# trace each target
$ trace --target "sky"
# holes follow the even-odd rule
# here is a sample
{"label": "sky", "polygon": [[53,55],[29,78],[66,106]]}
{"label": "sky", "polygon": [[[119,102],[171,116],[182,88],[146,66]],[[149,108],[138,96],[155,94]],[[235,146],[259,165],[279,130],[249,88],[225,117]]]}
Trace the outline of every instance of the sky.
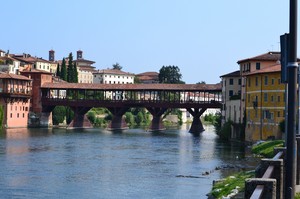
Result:
{"label": "sky", "polygon": [[279,39],[282,34],[289,32],[289,1],[278,0],[159,0],[46,0],[1,0],[1,16],[0,49],[15,54],[27,53],[31,55],[48,59],[49,50],[53,49],[55,53],[55,59],[60,60],[71,52],[76,59],[76,50],[82,50],[84,59],[95,61],[94,66],[98,69],[110,68],[117,62],[123,67],[123,71],[137,74],[149,71],[159,71],[162,66],[174,65],[179,67],[184,82],[191,84],[203,81],[209,84],[220,83],[220,76],[240,69],[236,61],[252,57],[271,51],[279,51],[280,47]]}

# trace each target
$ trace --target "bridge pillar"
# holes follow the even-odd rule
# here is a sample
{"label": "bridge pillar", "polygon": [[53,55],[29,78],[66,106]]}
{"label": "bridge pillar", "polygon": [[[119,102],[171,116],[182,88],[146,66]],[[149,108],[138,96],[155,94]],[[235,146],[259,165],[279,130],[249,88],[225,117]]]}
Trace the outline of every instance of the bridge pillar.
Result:
{"label": "bridge pillar", "polygon": [[43,106],[40,111],[36,113],[32,112],[32,113],[29,118],[28,125],[30,127],[47,127],[52,126],[52,112],[55,107],[56,106]]}
{"label": "bridge pillar", "polygon": [[90,122],[89,120],[85,114],[92,108],[90,107],[70,107],[74,112],[74,117],[70,124],[68,125],[67,129],[80,128],[92,128],[93,126]]}
{"label": "bridge pillar", "polygon": [[194,110],[190,109],[192,108],[187,108],[187,110],[193,117],[193,119],[191,127],[189,131],[191,133],[200,133],[204,131],[205,129],[203,127],[202,123],[200,119],[200,116],[204,113],[207,108],[202,108],[201,110],[197,108],[194,108]]}
{"label": "bridge pillar", "polygon": [[158,108],[148,107],[147,110],[152,114],[153,118],[151,122],[151,124],[149,128],[150,131],[154,131],[165,130],[165,128],[162,121],[161,117],[167,109],[168,108]]}
{"label": "bridge pillar", "polygon": [[127,107],[123,107],[119,108],[115,107],[109,107],[111,108],[107,108],[113,115],[112,121],[110,123],[107,129],[112,130],[119,130],[128,128],[127,124],[123,116],[129,108]]}

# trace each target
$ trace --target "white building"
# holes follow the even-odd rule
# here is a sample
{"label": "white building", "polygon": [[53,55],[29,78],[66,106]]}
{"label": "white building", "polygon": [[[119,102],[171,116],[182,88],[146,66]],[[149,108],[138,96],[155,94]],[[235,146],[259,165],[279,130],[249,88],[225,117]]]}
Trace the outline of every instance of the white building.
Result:
{"label": "white building", "polygon": [[78,74],[78,83],[93,83],[93,73],[96,72],[94,65],[93,67],[92,65],[96,62],[84,59],[82,55],[84,53],[80,50],[78,50],[77,53],[77,60],[74,60],[75,64],[76,63]]}
{"label": "white building", "polygon": [[97,84],[133,84],[135,75],[132,73],[130,73],[115,69],[104,69],[102,70],[98,70],[98,71],[93,73],[93,82]]}

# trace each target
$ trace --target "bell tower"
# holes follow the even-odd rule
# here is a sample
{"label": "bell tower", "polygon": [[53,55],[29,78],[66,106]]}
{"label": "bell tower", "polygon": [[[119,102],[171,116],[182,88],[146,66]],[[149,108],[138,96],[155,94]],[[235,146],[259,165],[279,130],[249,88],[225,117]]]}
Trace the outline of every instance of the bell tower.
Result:
{"label": "bell tower", "polygon": [[77,60],[80,59],[84,58],[82,56],[82,54],[83,52],[80,50],[78,50],[77,53]]}
{"label": "bell tower", "polygon": [[55,61],[55,51],[54,50],[50,50],[49,53],[49,61],[53,61],[51,62]]}

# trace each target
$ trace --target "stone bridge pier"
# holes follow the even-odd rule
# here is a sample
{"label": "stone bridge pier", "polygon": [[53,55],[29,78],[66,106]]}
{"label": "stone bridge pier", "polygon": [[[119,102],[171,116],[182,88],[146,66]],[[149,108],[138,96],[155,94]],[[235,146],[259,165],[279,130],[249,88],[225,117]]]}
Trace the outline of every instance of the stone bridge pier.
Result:
{"label": "stone bridge pier", "polygon": [[162,116],[167,109],[168,108],[161,108],[147,107],[147,110],[152,114],[153,118],[151,122],[151,124],[149,128],[150,131],[154,131],[165,130],[165,128],[163,124],[161,116]]}
{"label": "stone bridge pier", "polygon": [[193,111],[191,108],[187,108],[187,110],[193,117],[193,119],[191,127],[189,131],[191,133],[200,133],[204,131],[205,130],[200,119],[200,116],[205,112],[207,108],[201,108],[203,109],[196,108],[195,107]]}
{"label": "stone bridge pier", "polygon": [[111,122],[108,126],[108,129],[111,130],[119,130],[128,128],[127,124],[123,116],[129,109],[128,107],[109,107],[111,108],[107,108],[113,115],[112,121]]}
{"label": "stone bridge pier", "polygon": [[90,107],[71,107],[73,106],[69,107],[74,111],[74,117],[70,124],[68,125],[67,129],[80,128],[92,128],[93,126],[90,122],[86,115],[86,113],[92,108]]}

